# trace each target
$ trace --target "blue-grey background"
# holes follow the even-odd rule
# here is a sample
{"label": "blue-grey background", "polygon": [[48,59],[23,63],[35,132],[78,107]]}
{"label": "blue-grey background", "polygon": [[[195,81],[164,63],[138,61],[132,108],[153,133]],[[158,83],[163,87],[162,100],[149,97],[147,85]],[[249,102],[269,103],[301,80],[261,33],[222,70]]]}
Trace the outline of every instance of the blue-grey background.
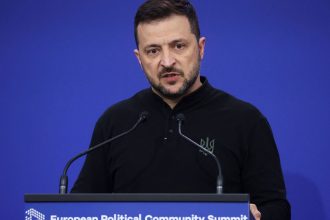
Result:
{"label": "blue-grey background", "polygon": [[[23,219],[23,193],[57,193],[59,177],[66,161],[72,156],[88,147],[95,121],[108,106],[130,96],[148,85],[134,56],[133,19],[136,9],[143,0],[125,1],[88,1],[0,0],[0,115],[1,177],[0,199],[1,219]],[[206,54],[201,70],[213,85],[255,105],[266,115],[272,126],[280,154],[288,192],[288,197],[292,205],[293,219],[330,219],[329,181],[330,91],[330,0],[233,0],[229,1],[193,0],[199,15],[202,34],[207,37]],[[71,186],[80,170],[83,160],[79,160],[69,171]]]}

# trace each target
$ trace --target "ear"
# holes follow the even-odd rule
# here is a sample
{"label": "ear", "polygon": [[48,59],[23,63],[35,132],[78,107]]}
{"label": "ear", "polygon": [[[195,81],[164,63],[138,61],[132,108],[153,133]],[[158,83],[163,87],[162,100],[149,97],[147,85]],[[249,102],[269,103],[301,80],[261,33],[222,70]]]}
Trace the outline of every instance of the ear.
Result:
{"label": "ear", "polygon": [[204,56],[205,47],[206,39],[205,37],[201,37],[198,42],[199,51],[200,59],[202,60]]}
{"label": "ear", "polygon": [[142,67],[140,56],[140,53],[138,49],[135,49],[134,52],[135,55],[141,67]]}

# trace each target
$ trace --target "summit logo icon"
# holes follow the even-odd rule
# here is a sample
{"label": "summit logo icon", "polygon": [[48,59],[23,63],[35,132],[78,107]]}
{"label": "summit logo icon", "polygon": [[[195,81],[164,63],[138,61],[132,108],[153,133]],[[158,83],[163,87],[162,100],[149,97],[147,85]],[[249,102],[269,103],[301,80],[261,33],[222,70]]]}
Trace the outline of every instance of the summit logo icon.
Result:
{"label": "summit logo icon", "polygon": [[25,213],[25,220],[45,220],[45,215],[32,208],[28,210]]}

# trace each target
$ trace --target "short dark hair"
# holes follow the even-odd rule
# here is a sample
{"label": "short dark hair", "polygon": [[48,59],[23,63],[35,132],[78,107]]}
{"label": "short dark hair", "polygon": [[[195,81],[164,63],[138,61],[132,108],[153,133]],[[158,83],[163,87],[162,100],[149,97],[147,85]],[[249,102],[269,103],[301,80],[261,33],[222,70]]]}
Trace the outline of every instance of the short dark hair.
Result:
{"label": "short dark hair", "polygon": [[187,17],[190,23],[191,31],[196,37],[197,41],[199,40],[200,36],[200,32],[198,20],[195,10],[191,3],[187,0],[148,0],[140,6],[135,16],[134,27],[134,35],[137,48],[138,44],[137,28],[139,24],[145,22],[149,22],[161,19],[166,18],[174,14],[178,15],[182,15]]}

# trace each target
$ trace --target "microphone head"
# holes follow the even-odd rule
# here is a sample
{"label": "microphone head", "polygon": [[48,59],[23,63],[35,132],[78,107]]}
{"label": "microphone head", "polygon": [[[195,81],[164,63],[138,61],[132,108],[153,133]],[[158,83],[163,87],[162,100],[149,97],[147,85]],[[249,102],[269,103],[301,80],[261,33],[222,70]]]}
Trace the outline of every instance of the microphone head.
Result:
{"label": "microphone head", "polygon": [[141,111],[140,117],[141,121],[145,121],[149,116],[149,113],[147,111],[143,111],[142,113]]}
{"label": "microphone head", "polygon": [[178,113],[176,117],[177,121],[182,122],[186,119],[185,118],[184,114],[180,113],[179,114]]}

